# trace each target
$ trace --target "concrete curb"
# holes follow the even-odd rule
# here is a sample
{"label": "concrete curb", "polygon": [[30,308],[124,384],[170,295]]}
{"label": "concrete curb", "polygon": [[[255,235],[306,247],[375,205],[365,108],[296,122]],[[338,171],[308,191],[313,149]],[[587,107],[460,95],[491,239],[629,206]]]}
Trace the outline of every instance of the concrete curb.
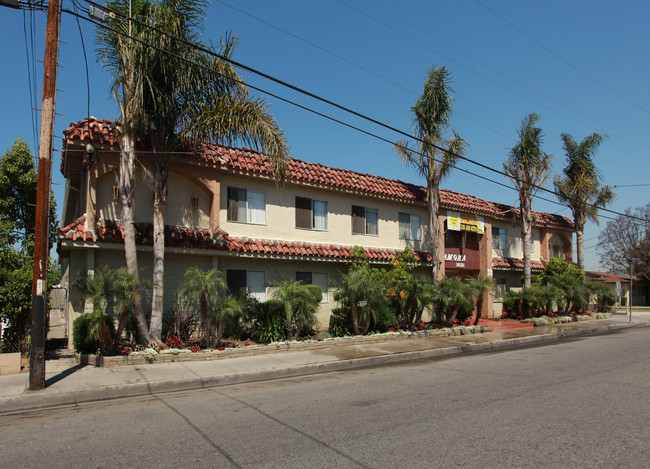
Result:
{"label": "concrete curb", "polygon": [[144,396],[173,392],[195,390],[222,386],[312,375],[314,374],[358,369],[375,366],[457,355],[464,353],[481,352],[535,344],[567,338],[597,335],[635,327],[650,327],[650,323],[631,323],[610,325],[581,330],[567,331],[481,343],[472,343],[456,346],[420,351],[406,352],[320,363],[305,364],[278,369],[271,369],[215,376],[153,381],[148,383],[136,383],[75,390],[71,392],[65,391],[27,391],[18,397],[0,398],[0,415],[59,407],[74,406],[78,404]]}

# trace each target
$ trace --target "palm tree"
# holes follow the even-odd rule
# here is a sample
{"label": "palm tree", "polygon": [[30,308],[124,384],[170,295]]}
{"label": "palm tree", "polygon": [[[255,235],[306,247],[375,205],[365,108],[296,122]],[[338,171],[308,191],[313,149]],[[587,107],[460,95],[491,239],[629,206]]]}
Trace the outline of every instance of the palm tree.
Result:
{"label": "palm tree", "polygon": [[[129,28],[129,33],[155,47],[136,45],[134,54],[130,49],[136,41],[123,40],[119,34],[112,32],[101,33],[104,56],[109,57],[115,83],[131,86],[130,94],[138,105],[133,108],[122,107],[123,121],[136,122],[139,130],[149,138],[154,156],[151,178],[154,195],[153,217],[154,231],[154,251],[152,313],[149,332],[154,340],[160,340],[162,325],[164,262],[164,212],[169,164],[174,153],[184,146],[193,146],[209,141],[223,143],[243,142],[259,148],[270,156],[278,182],[282,180],[288,151],[284,135],[267,110],[264,100],[251,98],[233,67],[225,61],[198,50],[194,45],[200,45],[200,35],[206,2],[199,0],[161,0],[157,1],[143,0],[138,2],[132,13],[138,19],[137,25],[143,23],[157,30],[144,27]],[[217,51],[221,56],[230,56],[237,41],[227,37]],[[118,0],[108,5],[113,10],[128,11],[126,0]],[[135,243],[128,243],[131,257],[135,257]],[[116,19],[123,29],[128,22]],[[127,248],[127,233],[125,225],[125,251]],[[125,223],[132,220],[124,214]],[[130,61],[121,60],[125,55]]]}
{"label": "palm tree", "polygon": [[179,288],[179,295],[184,302],[194,304],[198,303],[201,314],[201,324],[203,329],[205,342],[210,344],[212,335],[214,322],[211,322],[209,317],[210,311],[216,308],[227,290],[227,286],[222,273],[214,269],[207,271],[203,271],[196,267],[191,267],[185,272],[183,281]]}
{"label": "palm tree", "polygon": [[[122,208],[121,219],[124,232],[124,243],[126,267],[131,275],[138,279],[138,268],[136,246],[135,215],[135,166],[136,156],[135,149],[136,135],[141,125],[143,103],[144,75],[140,72],[145,50],[142,44],[133,38],[140,39],[147,29],[138,22],[122,20],[130,16],[141,18],[145,15],[151,5],[149,1],[135,0],[115,0],[106,4],[107,8],[117,13],[108,23],[109,28],[97,28],[98,59],[112,76],[111,90],[120,108],[121,120],[119,192]],[[141,304],[134,304],[139,340],[145,344],[149,342],[149,332]]]}
{"label": "palm tree", "polygon": [[380,279],[372,275],[366,267],[356,267],[352,266],[346,273],[341,275],[336,284],[335,300],[340,302],[349,308],[353,332],[354,334],[365,333],[369,328],[375,313],[375,305],[379,302],[385,301],[386,293],[386,287],[384,282]]}
{"label": "palm tree", "polygon": [[305,285],[300,281],[289,280],[282,278],[279,280],[268,283],[274,290],[272,294],[273,298],[284,303],[286,319],[287,336],[299,337],[303,331],[313,328],[317,322],[316,316],[319,306],[320,299],[317,299],[309,285]]}
{"label": "palm tree", "polygon": [[530,248],[532,225],[532,198],[540,186],[544,184],[549,172],[551,163],[551,156],[542,151],[543,136],[541,128],[535,126],[540,117],[533,113],[524,118],[518,133],[519,141],[510,151],[508,159],[503,165],[505,173],[512,181],[519,194],[524,267],[524,288],[531,288],[531,263]]}
{"label": "palm tree", "polygon": [[593,159],[595,153],[605,137],[601,134],[595,133],[585,138],[579,145],[570,134],[564,133],[561,136],[565,153],[567,157],[567,164],[563,171],[564,175],[556,178],[554,182],[556,194],[559,200],[571,209],[573,215],[576,235],[578,267],[584,271],[584,226],[587,220],[599,223],[598,207],[604,207],[615,199],[615,195],[609,186],[601,186],[602,177],[595,165]]}
{"label": "palm tree", "polygon": [[448,327],[452,327],[456,319],[461,308],[471,310],[471,292],[468,286],[461,281],[458,277],[446,277],[440,281],[436,301],[436,307],[437,319]]}
{"label": "palm tree", "polygon": [[147,282],[136,277],[130,274],[127,269],[123,267],[114,271],[112,279],[112,289],[114,296],[114,308],[119,314],[119,318],[117,330],[113,342],[113,349],[116,353],[126,322],[131,311],[130,306],[137,304],[141,304],[144,291],[147,287]]}
{"label": "palm tree", "polygon": [[213,301],[209,310],[209,318],[212,328],[216,328],[216,335],[213,343],[209,337],[207,346],[219,346],[228,320],[240,316],[244,311],[244,300],[239,296],[230,294],[224,298],[218,297],[218,301]]}
{"label": "palm tree", "polygon": [[481,274],[480,274],[468,281],[468,285],[475,299],[477,315],[473,325],[478,325],[482,315],[482,309],[486,293],[495,287],[493,279]]}
{"label": "palm tree", "polygon": [[464,153],[468,143],[450,128],[453,101],[450,72],[444,67],[438,68],[430,67],[428,74],[428,78],[424,85],[423,93],[411,109],[414,119],[414,125],[417,138],[417,150],[409,149],[408,142],[400,141],[393,148],[409,166],[414,166],[427,182],[427,197],[429,217],[429,241],[432,257],[433,279],[438,280],[441,274],[439,257],[440,243],[440,228],[438,216],[439,204],[439,185],[443,178],[449,174],[460,156]]}
{"label": "palm tree", "polygon": [[108,306],[109,300],[113,295],[113,270],[107,267],[94,271],[93,275],[79,278],[74,281],[74,285],[80,292],[80,296],[82,300],[88,300],[92,302],[92,313],[90,313],[90,320],[88,332],[88,339],[98,342],[103,353],[107,354],[111,352],[112,339],[111,341],[112,329],[111,320],[106,317],[105,313]]}

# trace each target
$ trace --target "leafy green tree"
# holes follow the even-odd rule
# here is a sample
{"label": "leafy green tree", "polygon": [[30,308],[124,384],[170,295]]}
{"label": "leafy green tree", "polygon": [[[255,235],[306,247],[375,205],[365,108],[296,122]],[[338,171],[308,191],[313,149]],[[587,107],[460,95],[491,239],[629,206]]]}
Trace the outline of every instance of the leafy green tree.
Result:
{"label": "leafy green tree", "polygon": [[574,218],[577,246],[577,255],[578,267],[584,271],[584,226],[587,220],[599,223],[598,207],[604,207],[615,199],[615,194],[609,186],[602,186],[602,176],[596,167],[593,159],[596,151],[605,137],[601,134],[595,133],[585,138],[581,143],[577,143],[570,134],[564,133],[561,136],[565,153],[567,158],[567,164],[563,171],[563,175],[556,178],[554,182],[556,194],[559,200],[570,208]]}
{"label": "leafy green tree", "polygon": [[[6,352],[19,351],[29,332],[32,300],[31,289],[33,270],[33,250],[37,177],[36,167],[29,146],[19,137],[0,159],[0,317],[9,324],[4,330],[0,350]],[[51,196],[50,201],[49,230],[49,245],[52,246],[56,238],[57,225],[54,200]],[[48,293],[60,280],[60,273],[51,261],[48,267]]]}
{"label": "leafy green tree", "polygon": [[433,279],[438,280],[441,275],[439,256],[440,246],[440,227],[438,215],[440,203],[439,186],[443,178],[449,174],[459,158],[465,151],[467,144],[450,126],[453,101],[453,90],[450,85],[452,79],[451,74],[445,67],[436,68],[431,67],[428,72],[428,77],[424,84],[424,91],[411,109],[417,138],[416,149],[410,148],[408,142],[401,141],[394,145],[394,149],[408,165],[415,167],[420,175],[425,178],[429,218],[429,242],[432,258]]}
{"label": "leafy green tree", "polygon": [[549,173],[551,162],[551,156],[545,153],[542,149],[543,138],[542,129],[536,126],[539,116],[533,113],[524,118],[518,131],[519,141],[510,151],[508,159],[503,166],[505,172],[513,183],[519,194],[521,217],[521,231],[524,265],[524,288],[531,288],[531,258],[530,247],[533,217],[532,210],[532,199],[539,187],[543,185]]}
{"label": "leafy green tree", "polygon": [[471,278],[467,285],[469,287],[475,300],[476,310],[476,318],[473,325],[478,325],[481,318],[484,299],[487,292],[491,291],[494,287],[494,283],[493,279],[481,274],[480,274],[475,277]]}
{"label": "leafy green tree", "polygon": [[198,304],[201,315],[201,323],[204,335],[204,341],[209,345],[212,341],[211,337],[214,337],[214,330],[215,322],[210,320],[210,311],[217,311],[220,302],[225,296],[228,289],[222,273],[214,269],[204,271],[196,267],[191,267],[185,272],[183,281],[178,290],[180,298],[189,306]]}

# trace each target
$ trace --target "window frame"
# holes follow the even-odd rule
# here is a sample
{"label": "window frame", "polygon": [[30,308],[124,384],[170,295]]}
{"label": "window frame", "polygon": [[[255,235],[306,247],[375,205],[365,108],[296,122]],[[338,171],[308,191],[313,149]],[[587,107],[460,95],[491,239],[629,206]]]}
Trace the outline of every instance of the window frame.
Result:
{"label": "window frame", "polygon": [[[226,269],[226,282],[231,293],[236,294],[242,289],[244,289],[248,295],[255,298],[261,302],[267,301],[268,297],[266,283],[267,285],[267,275],[266,271],[262,270],[234,269]],[[257,292],[250,292],[250,280],[251,274],[263,274],[264,282],[263,291]],[[239,276],[241,284],[241,277],[243,274],[244,285],[240,287],[236,292],[231,289],[231,280],[233,275]]]}
{"label": "window frame", "polygon": [[[266,192],[261,191],[257,191],[231,186],[227,186],[226,201],[226,210],[227,214],[226,218],[228,222],[261,225],[267,225]],[[236,219],[232,216],[236,213]],[[244,216],[245,220],[239,219]],[[234,207],[234,203],[239,204]]]}
{"label": "window frame", "polygon": [[[398,233],[399,239],[414,241],[422,241],[422,229],[421,218],[420,216],[404,212],[398,212]],[[415,237],[413,236],[414,230],[414,222],[413,218],[417,218],[417,228],[415,232],[416,233]],[[403,223],[408,225],[408,230],[403,230]],[[406,237],[402,236],[404,231],[409,231]],[[404,217],[408,217],[408,221],[401,219]]]}
{"label": "window frame", "polygon": [[[379,236],[379,208],[373,208],[357,205],[352,205],[351,212],[351,219],[352,235]],[[369,227],[372,227],[369,220],[369,213],[375,218],[374,232],[370,232]],[[364,229],[363,231],[356,231],[362,222]],[[361,215],[361,211],[363,211],[363,215]]]}
{"label": "window frame", "polygon": [[[303,229],[317,231],[328,231],[328,202],[323,200],[319,200],[307,197],[295,196],[295,229]],[[322,208],[324,208],[324,216],[322,217],[324,221],[324,227],[319,229],[316,225],[317,209],[314,207],[318,204],[322,204]],[[309,221],[309,228],[305,221],[308,217]],[[309,205],[309,209],[305,208],[306,203]]]}

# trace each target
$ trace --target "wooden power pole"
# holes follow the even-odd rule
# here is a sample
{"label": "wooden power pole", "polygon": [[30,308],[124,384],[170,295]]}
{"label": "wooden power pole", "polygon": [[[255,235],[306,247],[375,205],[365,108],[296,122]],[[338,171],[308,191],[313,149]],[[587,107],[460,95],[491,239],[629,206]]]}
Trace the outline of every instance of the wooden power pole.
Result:
{"label": "wooden power pole", "polygon": [[47,294],[47,277],[49,246],[48,235],[50,204],[51,166],[52,157],[59,42],[60,20],[60,0],[49,0],[44,63],[43,96],[42,101],[37,188],[32,295],[29,390],[39,390],[45,388],[45,349]]}

